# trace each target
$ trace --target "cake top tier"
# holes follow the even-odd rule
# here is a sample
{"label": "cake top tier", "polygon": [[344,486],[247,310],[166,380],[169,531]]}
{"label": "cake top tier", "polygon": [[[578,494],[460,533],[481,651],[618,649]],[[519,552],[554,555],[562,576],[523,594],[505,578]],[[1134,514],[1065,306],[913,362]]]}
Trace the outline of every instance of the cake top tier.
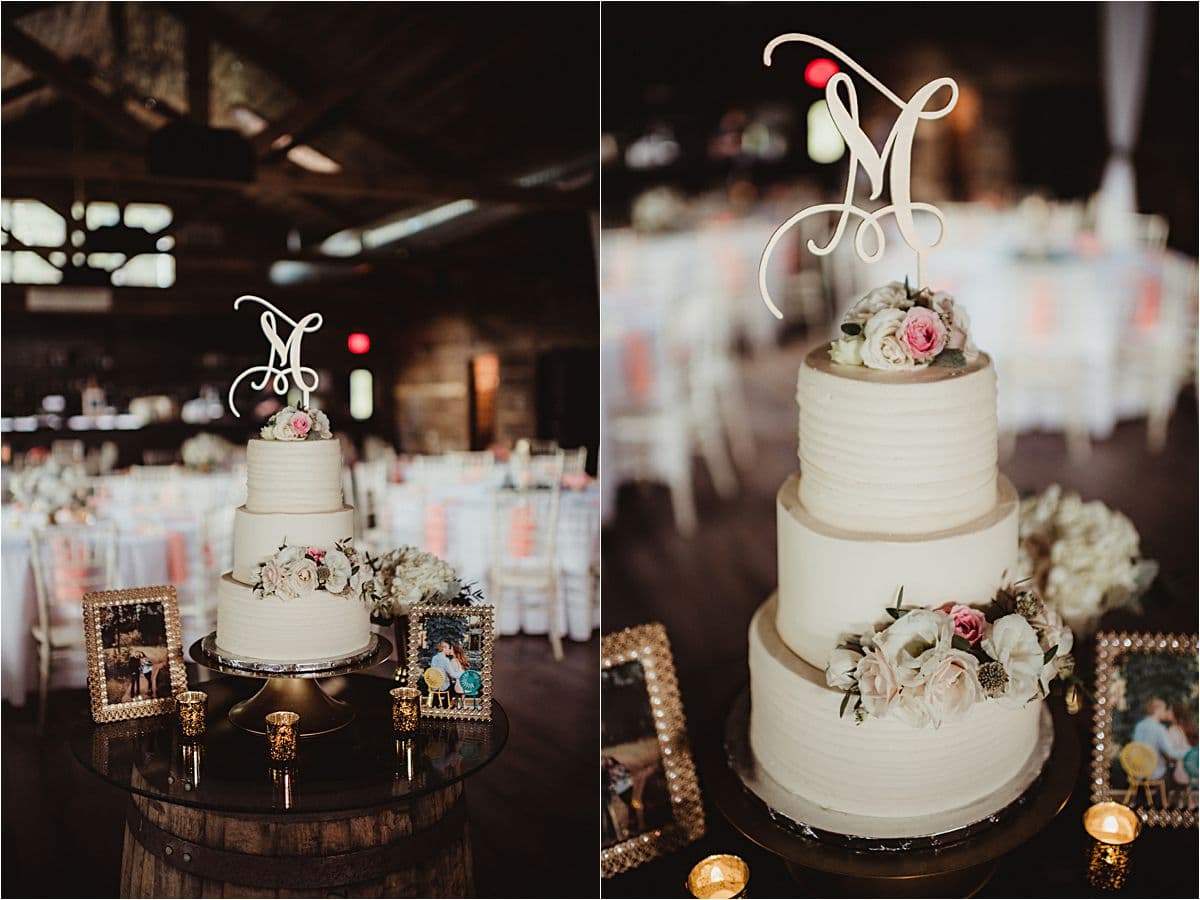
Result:
{"label": "cake top tier", "polygon": [[245,507],[248,511],[258,513],[304,513],[333,512],[341,509],[343,504],[342,485],[341,447],[337,440],[270,440],[256,438],[249,441],[247,449],[247,496]]}
{"label": "cake top tier", "polygon": [[810,514],[833,528],[876,534],[927,534],[957,527],[987,514],[996,502],[997,427],[995,374],[989,358],[983,354],[961,368],[925,367],[903,372],[887,372],[832,362],[826,347],[812,350],[801,367],[798,378],[800,486],[799,499]]}

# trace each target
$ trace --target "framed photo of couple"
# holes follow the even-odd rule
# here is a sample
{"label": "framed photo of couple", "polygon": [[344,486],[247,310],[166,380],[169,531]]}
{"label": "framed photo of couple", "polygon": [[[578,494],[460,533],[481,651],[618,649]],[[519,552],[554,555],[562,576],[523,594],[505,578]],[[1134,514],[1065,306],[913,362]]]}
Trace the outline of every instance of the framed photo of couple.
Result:
{"label": "framed photo of couple", "polygon": [[437,604],[417,604],[410,608],[408,636],[408,684],[421,690],[421,716],[430,718],[490,720],[493,684],[492,661],[494,638],[494,607],[487,605]]}
{"label": "framed photo of couple", "polygon": [[1197,635],[1116,633],[1108,632],[1096,635],[1096,694],[1092,767],[1092,802],[1116,801],[1131,807],[1147,825],[1190,827],[1197,823],[1197,688],[1198,666]]}
{"label": "framed photo of couple", "polygon": [[157,586],[88,593],[83,596],[83,611],[92,715],[95,722],[109,722],[170,713],[175,709],[175,695],[187,689],[176,589],[172,586]]}

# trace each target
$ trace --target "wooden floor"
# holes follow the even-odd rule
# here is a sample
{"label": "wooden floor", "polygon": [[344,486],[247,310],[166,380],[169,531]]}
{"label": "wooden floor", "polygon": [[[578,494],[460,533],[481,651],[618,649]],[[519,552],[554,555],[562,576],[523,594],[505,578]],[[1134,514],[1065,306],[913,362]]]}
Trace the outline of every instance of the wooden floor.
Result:
{"label": "wooden floor", "polygon": [[[483,897],[595,896],[597,878],[595,761],[598,726],[598,641],[565,644],[565,659],[555,664],[546,638],[518,636],[499,639],[495,649],[496,695],[510,716],[511,740],[500,757],[468,782],[467,796],[476,866],[476,892]],[[61,737],[86,707],[84,691],[67,691],[54,696],[46,739],[39,741],[34,732],[31,706],[18,711],[7,705],[3,708],[0,799],[4,824],[0,892],[5,897],[116,897],[126,794],[83,771],[69,756]]]}
{"label": "wooden floor", "polygon": [[[603,535],[603,619],[605,632],[653,620],[665,623],[673,646],[693,746],[712,750],[729,703],[746,679],[746,632],[752,614],[776,586],[775,497],[782,481],[797,469],[795,377],[805,349],[797,343],[746,364],[743,369],[748,412],[758,449],[756,466],[741,474],[741,491],[734,500],[720,500],[701,469],[697,473],[700,530],[691,540],[680,537],[673,527],[668,497],[664,488],[623,486],[618,498],[618,513]],[[1161,577],[1144,620],[1115,617],[1105,623],[1152,630],[1197,630],[1197,421],[1195,395],[1188,392],[1172,422],[1167,451],[1154,457],[1145,450],[1145,423],[1122,424],[1110,439],[1097,443],[1087,464],[1071,464],[1061,435],[1033,434],[1020,437],[1012,458],[1001,462],[1002,469],[1022,492],[1040,490],[1054,481],[1126,512],[1141,532],[1143,553],[1161,561]],[[752,854],[752,895],[761,897],[793,895],[797,889],[777,861],[747,845],[709,806],[710,835],[704,842],[606,884],[605,896],[657,896],[682,884],[690,865],[706,853],[735,851]],[[1068,896],[1080,868],[1073,858],[1040,860],[1028,870],[1037,872],[1042,885],[1023,885],[1021,868],[1004,870],[987,892],[998,896]],[[1162,895],[1195,895],[1195,842],[1192,836],[1190,855],[1180,863],[1188,878],[1181,884],[1166,870],[1157,874]],[[1067,811],[1059,819],[1067,842],[1082,832]]]}

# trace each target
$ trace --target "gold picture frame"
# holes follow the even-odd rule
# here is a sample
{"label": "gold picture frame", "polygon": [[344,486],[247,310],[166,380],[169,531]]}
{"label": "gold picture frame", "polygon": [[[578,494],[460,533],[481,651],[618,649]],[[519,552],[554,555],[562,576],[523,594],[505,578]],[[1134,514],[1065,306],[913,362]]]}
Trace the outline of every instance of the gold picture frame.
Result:
{"label": "gold picture frame", "polygon": [[[422,691],[421,714],[423,718],[490,721],[493,690],[494,607],[489,605],[437,604],[415,604],[410,608],[407,652],[408,684]],[[425,664],[438,655],[438,646],[441,642],[449,644],[456,659],[468,658],[468,665],[459,669],[478,672],[478,686],[468,691],[458,691],[459,678],[446,675],[446,669]],[[440,641],[437,634],[429,634],[431,619],[447,616],[479,620],[476,624],[468,623],[463,634],[471,640],[464,648],[453,641]],[[435,689],[428,676],[429,671],[442,672],[446,686]],[[445,665],[453,668],[452,660]],[[444,625],[439,622],[435,627],[440,628]]]}
{"label": "gold picture frame", "polygon": [[[649,623],[602,637],[601,682],[601,774],[604,785],[604,822],[600,858],[602,877],[611,877],[701,838],[705,830],[705,818],[695,766],[690,750],[683,707],[667,633],[661,623]],[[635,809],[644,829],[632,834],[619,822],[616,801],[623,801],[623,793],[631,794],[626,808]],[[656,804],[664,821],[653,821]],[[637,766],[637,759],[643,763],[635,776],[630,766]],[[657,804],[648,798],[655,792],[660,796]],[[650,751],[657,754],[655,759],[644,759]],[[628,755],[625,762],[618,756],[621,752]],[[646,694],[644,707],[639,692]],[[625,716],[621,722],[609,717]],[[631,787],[620,791],[627,781]]]}
{"label": "gold picture frame", "polygon": [[[147,587],[86,593],[82,602],[92,716],[97,724],[172,713],[175,708],[175,695],[187,689],[176,587],[163,585]],[[167,674],[169,688],[162,697],[158,688],[163,668]],[[134,636],[143,637],[150,631],[153,643],[133,645]],[[141,661],[136,675],[130,667],[135,659]],[[124,637],[129,637],[130,643],[122,647]],[[145,695],[142,688],[143,677],[146,681]]]}
{"label": "gold picture frame", "polygon": [[[1174,768],[1170,759],[1163,760],[1164,774],[1155,780],[1152,772],[1140,778],[1130,767],[1136,757],[1126,762],[1121,752],[1136,726],[1131,724],[1139,714],[1144,719],[1152,718],[1151,704],[1163,709],[1172,719],[1153,718],[1159,725],[1173,721],[1167,737],[1178,723],[1170,704],[1143,688],[1131,688],[1130,681],[1141,678],[1149,682],[1151,660],[1135,661],[1134,656],[1166,656],[1178,658],[1179,677],[1189,679],[1181,697],[1190,690],[1190,698],[1177,705],[1191,706],[1192,726],[1195,725],[1197,635],[1103,632],[1096,635],[1096,672],[1091,779],[1091,802],[1117,801],[1128,804],[1147,826],[1191,827],[1197,823],[1196,809],[1191,808],[1195,788],[1175,783]],[[1155,685],[1171,677],[1172,662],[1168,661],[1167,670],[1153,673]],[[1114,771],[1124,784],[1114,783]],[[1130,666],[1136,662],[1137,668],[1131,673]]]}

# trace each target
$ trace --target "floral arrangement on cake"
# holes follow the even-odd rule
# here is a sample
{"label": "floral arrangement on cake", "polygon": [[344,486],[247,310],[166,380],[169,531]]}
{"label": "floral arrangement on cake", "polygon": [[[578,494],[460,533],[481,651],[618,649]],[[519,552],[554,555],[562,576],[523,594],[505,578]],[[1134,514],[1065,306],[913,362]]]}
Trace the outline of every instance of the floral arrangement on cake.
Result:
{"label": "floral arrangement on cake", "polygon": [[36,520],[61,524],[86,520],[89,514],[89,501],[95,492],[79,467],[64,465],[51,458],[37,465],[29,465],[10,476],[8,487],[14,503],[24,512],[30,513]]}
{"label": "floral arrangement on cake", "polygon": [[285,601],[309,597],[316,591],[323,591],[332,595],[374,604],[378,599],[373,569],[370,558],[362,559],[351,538],[335,542],[333,548],[281,545],[277,551],[258,566],[253,591],[257,597],[274,597]]}
{"label": "floral arrangement on cake", "polygon": [[933,292],[929,289],[913,290],[905,283],[894,282],[873,290],[851,307],[844,316],[841,326],[842,336],[830,345],[830,358],[835,363],[881,370],[904,371],[920,369],[932,365],[959,368],[977,359],[978,351],[971,339],[969,317],[947,292]]}
{"label": "floral arrangement on cake", "polygon": [[[464,586],[458,573],[450,564],[433,554],[410,545],[405,545],[373,559],[373,567],[377,578],[383,589],[372,613],[373,620],[384,625],[397,615],[406,615],[413,604],[426,603],[451,603],[462,597]],[[467,603],[478,592],[470,592]]]}
{"label": "floral arrangement on cake", "polygon": [[1024,571],[1032,572],[1031,583],[1074,630],[1084,635],[1094,631],[1100,617],[1108,610],[1136,606],[1158,573],[1158,562],[1141,558],[1139,533],[1128,517],[1098,501],[1084,502],[1077,493],[1067,492],[1055,483],[1038,495],[1021,500],[1019,530],[1019,563]]}
{"label": "floral arrangement on cake", "polygon": [[950,603],[934,608],[904,608],[902,588],[895,607],[886,609],[892,621],[846,641],[832,653],[826,669],[826,684],[845,693],[840,714],[851,708],[859,724],[869,715],[897,719],[914,727],[937,726],[964,717],[976,703],[993,701],[1005,707],[1019,707],[1046,696],[1055,679],[1074,680],[1073,635],[1058,613],[1032,591],[1001,589],[992,603],[982,608]]}
{"label": "floral arrangement on cake", "polygon": [[273,414],[260,431],[260,437],[265,440],[295,441],[329,439],[333,438],[328,418],[324,412],[300,407],[287,406]]}
{"label": "floral arrangement on cake", "polygon": [[181,446],[181,457],[184,464],[190,469],[203,472],[219,469],[227,464],[234,449],[232,443],[217,435],[205,431],[185,440]]}

